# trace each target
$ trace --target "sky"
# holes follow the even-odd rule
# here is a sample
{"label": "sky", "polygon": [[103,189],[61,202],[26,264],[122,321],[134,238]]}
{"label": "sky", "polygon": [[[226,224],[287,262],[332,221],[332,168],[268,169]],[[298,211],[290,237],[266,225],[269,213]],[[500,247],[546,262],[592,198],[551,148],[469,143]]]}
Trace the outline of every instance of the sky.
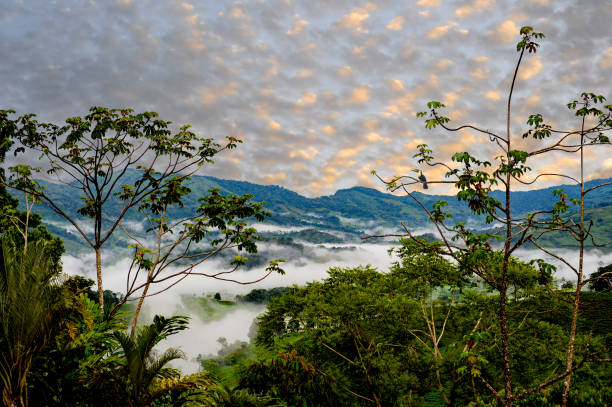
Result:
{"label": "sky", "polygon": [[[452,125],[471,123],[493,131],[504,131],[508,88],[518,56],[516,49],[520,26],[529,25],[547,35],[537,53],[528,56],[521,67],[513,103],[512,134],[518,140],[527,127],[525,121],[530,113],[540,113],[558,128],[573,130],[580,125],[564,105],[585,90],[612,97],[610,82],[612,75],[612,9],[608,1],[542,0],[387,0],[375,1],[323,0],[181,1],[141,0],[71,1],[4,0],[0,2],[0,109],[11,108],[21,113],[36,112],[41,120],[59,123],[69,117],[86,114],[91,105],[159,112],[161,118],[179,125],[190,124],[198,133],[222,140],[226,135],[240,138],[244,143],[201,169],[199,174],[283,186],[310,197],[324,195],[356,185],[384,187],[370,172],[373,168],[383,177],[405,174],[418,164],[413,156],[419,143],[432,145],[438,159],[446,161],[456,151],[470,151],[486,159],[498,153],[488,139],[468,130],[450,134],[440,129],[426,130],[421,119],[414,118],[430,99],[445,102]],[[606,148],[586,151],[588,178],[612,177],[612,153]],[[532,161],[534,172],[563,171],[575,176],[580,161],[566,153]],[[429,179],[442,177],[442,170],[425,171]],[[559,179],[546,179],[539,187],[560,183]],[[429,190],[448,194],[448,186]],[[534,142],[525,142],[525,148],[535,147]]]}

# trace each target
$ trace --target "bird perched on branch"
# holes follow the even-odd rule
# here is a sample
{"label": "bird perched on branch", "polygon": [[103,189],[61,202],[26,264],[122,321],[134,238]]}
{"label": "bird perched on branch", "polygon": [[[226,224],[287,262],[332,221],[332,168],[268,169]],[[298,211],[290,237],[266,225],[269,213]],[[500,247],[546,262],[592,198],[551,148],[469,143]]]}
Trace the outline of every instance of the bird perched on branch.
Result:
{"label": "bird perched on branch", "polygon": [[427,181],[426,178],[420,169],[414,168],[412,170],[417,173],[417,177],[420,182],[422,183],[423,187],[423,189],[428,189]]}

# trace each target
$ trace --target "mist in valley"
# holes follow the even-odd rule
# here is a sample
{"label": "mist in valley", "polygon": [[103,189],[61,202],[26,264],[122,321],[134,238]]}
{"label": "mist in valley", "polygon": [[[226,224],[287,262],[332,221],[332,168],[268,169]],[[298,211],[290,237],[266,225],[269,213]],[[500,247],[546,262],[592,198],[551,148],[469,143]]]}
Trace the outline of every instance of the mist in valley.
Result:
{"label": "mist in valley", "polygon": [[[328,276],[327,270],[332,267],[351,267],[369,264],[384,272],[396,258],[387,252],[392,246],[391,242],[330,244],[316,244],[299,242],[304,249],[301,253],[295,248],[266,242],[259,244],[259,252],[283,256],[287,261],[282,265],[286,275],[272,274],[260,282],[244,285],[198,276],[191,276],[163,293],[147,298],[140,323],[148,323],[156,313],[166,316],[181,314],[192,318],[188,329],[170,337],[158,346],[160,352],[169,347],[177,347],[185,352],[187,359],[173,363],[186,372],[196,372],[201,368],[196,359],[199,355],[214,356],[223,347],[218,338],[225,338],[230,344],[236,341],[249,341],[254,329],[253,324],[255,318],[265,310],[265,306],[239,302],[236,306],[216,318],[208,319],[184,303],[187,297],[211,297],[218,292],[223,300],[234,300],[237,295],[244,295],[257,288],[266,289],[296,285],[302,286],[311,281],[322,280]],[[105,266],[104,270],[105,288],[117,292],[125,292],[126,273],[130,265],[130,260],[127,256],[119,259],[113,258],[114,253],[104,252]],[[576,281],[576,276],[567,266],[553,257],[538,250],[520,249],[515,252],[516,256],[526,261],[541,258],[557,267],[554,279]],[[69,274],[76,274],[95,279],[94,254],[87,254],[76,257],[69,255],[62,256],[64,271]],[[585,257],[585,271],[588,276],[602,266],[612,263],[612,252],[588,250]],[[243,270],[239,269],[230,275],[232,279],[243,282],[255,280],[266,274],[265,265]],[[195,271],[199,272],[212,273],[228,269],[227,259],[212,259],[201,264]],[[578,251],[569,249],[551,250],[577,265]],[[283,228],[269,226],[268,230],[283,231]],[[156,291],[165,287],[158,285]]]}
{"label": "mist in valley", "polygon": [[[186,354],[187,360],[172,363],[186,372],[197,372],[200,367],[196,359],[198,355],[215,355],[222,347],[219,338],[226,338],[228,343],[239,341],[249,341],[249,333],[256,317],[265,310],[265,306],[240,303],[231,310],[217,318],[206,320],[192,308],[186,306],[185,299],[189,297],[211,297],[218,292],[223,300],[233,300],[238,295],[244,295],[257,288],[266,289],[296,285],[304,285],[310,281],[322,280],[328,276],[327,270],[332,267],[351,267],[368,264],[385,271],[394,259],[388,253],[390,245],[369,243],[353,244],[312,244],[301,242],[306,248],[305,253],[297,257],[295,249],[287,248],[281,245],[265,243],[259,245],[259,252],[264,253],[271,251],[275,254],[285,255],[286,261],[282,266],[286,275],[272,274],[263,280],[254,284],[243,285],[199,276],[191,276],[164,292],[146,299],[139,323],[151,322],[153,315],[160,314],[167,316],[180,314],[191,317],[189,329],[171,336],[157,346],[159,351],[172,347],[181,348]],[[127,257],[116,259],[113,253],[103,252],[104,268],[104,289],[119,292],[126,292],[126,274],[132,260]],[[95,279],[95,257],[93,253],[78,256],[66,255],[62,257],[64,271],[68,274],[76,274]],[[230,275],[232,279],[243,282],[252,281],[265,275],[265,266],[244,270],[238,270]],[[229,269],[227,261],[213,259],[205,262],[196,268],[197,272],[212,273]],[[155,291],[162,290],[165,286],[157,285]]]}

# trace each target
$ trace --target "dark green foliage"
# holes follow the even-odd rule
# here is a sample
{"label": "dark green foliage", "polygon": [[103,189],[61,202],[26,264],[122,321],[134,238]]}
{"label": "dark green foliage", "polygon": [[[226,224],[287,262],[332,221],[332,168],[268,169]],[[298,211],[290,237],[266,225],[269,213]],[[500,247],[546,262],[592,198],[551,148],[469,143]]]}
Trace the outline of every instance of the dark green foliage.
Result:
{"label": "dark green foliage", "polygon": [[280,353],[269,362],[259,362],[250,366],[239,386],[255,393],[263,393],[280,399],[289,405],[306,407],[311,406],[338,406],[345,405],[338,398],[334,384],[334,380],[323,372],[317,370],[315,366],[294,350],[287,353]]}
{"label": "dark green foliage", "polygon": [[90,286],[74,289],[75,285],[69,279],[61,285],[63,309],[60,328],[42,350],[34,362],[32,374],[28,381],[31,405],[61,406],[74,405],[99,405],[100,400],[105,400],[89,390],[86,385],[92,370],[102,358],[107,357],[115,345],[113,331],[125,329],[125,325],[119,319],[109,320],[104,318],[95,302],[96,298],[91,299],[85,293]]}
{"label": "dark green foliage", "polygon": [[329,233],[309,228],[309,229],[292,232],[283,232],[273,233],[269,232],[261,234],[264,240],[282,244],[290,244],[297,240],[316,244],[321,243],[341,243],[345,240]]}
{"label": "dark green foliage", "polygon": [[334,401],[329,405],[368,405],[367,399],[378,399],[385,405],[403,405],[427,389],[432,379],[432,372],[423,365],[423,361],[433,362],[426,353],[412,351],[409,343],[413,341],[410,330],[423,325],[420,317],[419,302],[413,298],[424,293],[418,284],[413,284],[399,269],[387,275],[370,268],[342,269],[329,270],[330,278],[321,283],[311,283],[305,288],[291,288],[286,294],[270,303],[268,312],[259,319],[258,343],[287,352],[294,349],[316,368],[333,379]]}
{"label": "dark green foliage", "polygon": [[208,395],[201,401],[205,401],[208,403],[200,403],[200,405],[204,405],[218,407],[286,407],[285,403],[279,402],[277,398],[261,395],[251,393],[244,389],[232,389],[220,384],[216,383],[209,388]]}
{"label": "dark green foliage", "polygon": [[[0,234],[8,238],[18,245],[24,245],[26,238],[24,234],[27,228],[27,242],[34,242],[45,241],[47,254],[50,258],[57,272],[61,271],[61,266],[60,259],[64,249],[61,239],[53,236],[42,222],[40,214],[33,212],[19,209],[20,201],[11,195],[4,184],[0,183],[0,217]],[[5,120],[9,111],[0,111],[0,163],[4,162],[6,152],[12,146],[13,142],[10,138],[16,128],[15,122]],[[21,205],[33,205],[32,196],[24,195],[25,202],[21,202]],[[5,169],[0,167],[0,180],[4,180],[5,176]]]}
{"label": "dark green foliage", "polygon": [[[499,321],[495,311],[499,295],[471,288],[471,280],[456,267],[431,253],[418,254],[408,242],[400,249],[401,261],[385,274],[369,268],[331,269],[326,281],[309,283],[305,288],[292,287],[282,297],[271,300],[266,313],[259,318],[258,344],[268,347],[271,352],[280,352],[278,357],[256,363],[244,376],[243,385],[252,390],[276,395],[285,401],[308,398],[295,381],[305,386],[328,386],[324,399],[310,400],[307,405],[370,405],[377,398],[383,406],[430,405],[444,401],[436,377],[438,371],[445,396],[455,405],[466,405],[473,400],[475,390],[481,402],[496,403],[479,382],[479,375],[487,377],[495,388],[502,388]],[[570,293],[538,288],[536,276],[526,280],[516,276],[516,298],[508,303],[508,325],[513,337],[510,349],[512,357],[513,381],[518,392],[540,382],[564,367],[564,351],[568,338],[566,327],[571,320]],[[578,361],[585,355],[587,339],[594,320],[609,307],[610,298],[585,294],[585,304],[581,314],[576,349]],[[605,365],[589,364],[573,378],[575,387],[608,403],[607,395],[598,390],[607,377]],[[599,322],[594,327],[590,350],[604,357],[608,327]],[[561,394],[558,386],[523,401],[521,405],[548,405],[531,403],[544,396],[547,403],[559,403]],[[434,346],[430,330],[435,324],[438,343]],[[309,372],[317,371],[320,382],[315,383]],[[572,397],[579,400],[576,391]]]}
{"label": "dark green foliage", "polygon": [[239,295],[235,298],[239,301],[247,302],[251,303],[264,304],[268,302],[272,299],[280,296],[287,292],[288,288],[286,287],[277,287],[269,289],[253,289],[247,294],[243,296]]}
{"label": "dark green foliage", "polygon": [[1,397],[6,405],[14,404],[27,405],[28,399],[27,377],[31,370],[33,362],[52,335],[60,319],[63,310],[60,293],[55,286],[58,275],[56,264],[50,252],[53,248],[44,241],[31,243],[25,248],[17,244],[4,234],[0,241],[0,363]]}
{"label": "dark green foliage", "polygon": [[572,289],[574,288],[574,284],[570,281],[565,281],[561,286],[562,289]]}
{"label": "dark green foliage", "polygon": [[606,266],[597,268],[597,271],[591,274],[590,277],[593,281],[589,282],[589,289],[598,292],[608,291],[612,291],[612,264]]}
{"label": "dark green foliage", "polygon": [[265,359],[266,355],[262,348],[242,341],[236,341],[232,343],[228,343],[225,337],[217,340],[223,347],[218,351],[216,356],[208,355],[199,355],[197,359],[203,369],[213,373],[222,383],[230,388],[235,388],[243,377],[248,366],[255,362],[258,359]]}
{"label": "dark green foliage", "polygon": [[188,318],[181,316],[166,318],[156,315],[152,324],[139,327],[134,337],[123,331],[113,331],[113,337],[119,346],[113,356],[101,361],[97,366],[93,366],[87,385],[91,390],[104,394],[108,399],[108,405],[145,406],[170,391],[171,387],[158,387],[158,381],[162,379],[174,379],[180,377],[179,373],[174,369],[166,367],[167,363],[175,359],[184,357],[183,353],[177,349],[170,348],[160,355],[154,353],[153,348],[161,341],[171,335],[187,328]]}

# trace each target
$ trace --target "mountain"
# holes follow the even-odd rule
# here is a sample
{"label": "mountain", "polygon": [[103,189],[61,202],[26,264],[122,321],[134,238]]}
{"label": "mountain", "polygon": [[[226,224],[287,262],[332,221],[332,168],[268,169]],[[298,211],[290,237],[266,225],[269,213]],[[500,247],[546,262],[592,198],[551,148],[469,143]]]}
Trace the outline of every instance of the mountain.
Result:
{"label": "mountain", "polygon": [[[357,241],[360,237],[370,234],[399,232],[402,222],[414,229],[430,227],[427,215],[416,201],[411,196],[397,196],[361,186],[339,190],[333,195],[309,198],[280,186],[266,186],[243,181],[228,180],[205,176],[193,176],[187,184],[193,191],[186,199],[184,208],[175,211],[170,215],[177,217],[191,213],[198,203],[198,198],[207,194],[211,188],[218,188],[222,193],[235,194],[253,194],[254,200],[267,202],[266,209],[273,215],[266,223],[280,227],[277,231],[268,228],[267,237],[273,239],[290,237],[315,243],[346,241]],[[564,189],[570,198],[579,196],[579,187],[571,185],[563,185],[555,187],[528,191],[512,192],[512,211],[516,214],[551,208],[557,198],[553,196],[553,189]],[[606,236],[609,232],[612,220],[608,214],[612,213],[612,185],[591,191],[587,204],[587,216],[592,218],[597,228],[602,229]],[[447,211],[452,214],[455,221],[467,221],[471,226],[485,227],[482,220],[472,215],[464,202],[458,202],[454,196],[431,195],[416,191],[412,194],[428,208],[438,200],[448,201]],[[41,205],[36,208],[41,214],[51,230],[64,238],[69,251],[81,244],[63,218]],[[48,194],[56,199],[73,214],[80,202],[74,199],[74,189],[64,184],[42,182]],[[109,202],[108,213],[112,215],[120,210],[122,204],[117,200]],[[141,218],[134,209],[126,219],[133,222],[140,222]],[[612,178],[605,180],[589,181],[586,188],[602,182],[612,182]],[[502,191],[495,191],[490,194],[498,200],[504,199]],[[135,179],[138,175],[136,171],[130,171],[127,175],[129,179]],[[281,237],[282,228],[292,228],[292,232]]]}

